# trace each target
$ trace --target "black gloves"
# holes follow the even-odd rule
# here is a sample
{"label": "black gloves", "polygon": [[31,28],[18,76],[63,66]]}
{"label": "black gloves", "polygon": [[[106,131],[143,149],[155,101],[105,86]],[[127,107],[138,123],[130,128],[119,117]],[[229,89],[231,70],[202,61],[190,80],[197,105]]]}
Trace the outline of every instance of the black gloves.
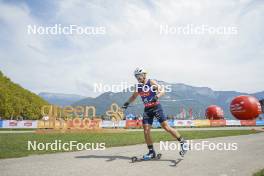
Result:
{"label": "black gloves", "polygon": [[123,109],[127,109],[129,104],[129,102],[125,102],[123,106],[122,107]]}

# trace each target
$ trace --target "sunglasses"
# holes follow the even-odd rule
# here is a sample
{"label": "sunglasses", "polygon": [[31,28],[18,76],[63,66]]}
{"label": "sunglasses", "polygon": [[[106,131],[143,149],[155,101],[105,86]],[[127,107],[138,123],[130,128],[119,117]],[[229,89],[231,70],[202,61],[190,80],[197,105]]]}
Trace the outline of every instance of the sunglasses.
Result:
{"label": "sunglasses", "polygon": [[138,74],[134,76],[137,78],[135,79],[139,79],[144,77],[143,76],[142,74]]}

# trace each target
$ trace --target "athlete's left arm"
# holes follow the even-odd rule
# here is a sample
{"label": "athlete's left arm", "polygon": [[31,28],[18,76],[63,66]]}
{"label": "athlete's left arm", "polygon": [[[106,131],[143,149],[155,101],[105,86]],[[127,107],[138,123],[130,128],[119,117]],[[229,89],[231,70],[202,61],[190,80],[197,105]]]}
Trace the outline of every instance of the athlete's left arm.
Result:
{"label": "athlete's left arm", "polygon": [[153,80],[150,80],[151,87],[152,85],[154,89],[155,88],[157,92],[156,94],[157,98],[159,98],[164,95],[165,95],[165,91],[163,87],[158,84],[157,81]]}

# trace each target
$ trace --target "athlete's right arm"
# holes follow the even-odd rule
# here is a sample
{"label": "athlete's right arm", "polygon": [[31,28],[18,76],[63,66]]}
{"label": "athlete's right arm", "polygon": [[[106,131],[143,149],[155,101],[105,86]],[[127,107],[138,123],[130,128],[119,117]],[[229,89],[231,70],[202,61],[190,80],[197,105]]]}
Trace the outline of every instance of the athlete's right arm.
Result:
{"label": "athlete's right arm", "polygon": [[134,101],[135,101],[136,97],[137,99],[138,93],[137,91],[134,91],[131,97],[129,98],[127,102],[130,104],[131,103]]}
{"label": "athlete's right arm", "polygon": [[127,102],[125,102],[123,106],[121,107],[125,109],[126,109],[130,103],[131,103],[137,98],[138,94],[137,90],[136,92],[135,90],[132,95],[130,97]]}

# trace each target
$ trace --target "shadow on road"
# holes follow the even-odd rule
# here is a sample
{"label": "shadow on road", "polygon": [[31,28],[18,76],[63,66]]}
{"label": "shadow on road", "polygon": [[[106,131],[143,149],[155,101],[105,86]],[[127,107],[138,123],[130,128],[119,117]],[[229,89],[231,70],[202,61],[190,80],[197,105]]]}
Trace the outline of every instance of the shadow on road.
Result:
{"label": "shadow on road", "polygon": [[[83,159],[88,159],[92,158],[107,159],[104,161],[108,162],[113,161],[119,159],[132,161],[131,160],[131,157],[124,156],[118,155],[87,155],[85,156],[77,156],[74,158]],[[172,164],[168,165],[174,167],[178,165],[183,159],[172,160],[168,159],[161,159],[157,160],[152,160],[146,161],[140,160],[136,162],[163,162],[161,161],[165,162],[169,162]],[[131,163],[133,162],[129,162]]]}

